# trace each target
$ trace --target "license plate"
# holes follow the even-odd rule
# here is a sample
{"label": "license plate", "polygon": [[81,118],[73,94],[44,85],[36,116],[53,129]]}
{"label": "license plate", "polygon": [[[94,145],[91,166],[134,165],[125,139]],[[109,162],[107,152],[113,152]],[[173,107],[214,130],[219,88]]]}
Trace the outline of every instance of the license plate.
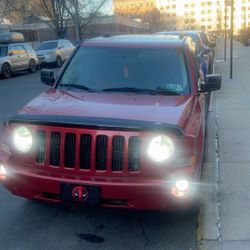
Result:
{"label": "license plate", "polygon": [[60,197],[62,201],[69,202],[76,202],[90,204],[96,204],[94,205],[100,204],[100,187],[96,186],[86,185],[81,185],[73,184],[61,183],[60,188]]}

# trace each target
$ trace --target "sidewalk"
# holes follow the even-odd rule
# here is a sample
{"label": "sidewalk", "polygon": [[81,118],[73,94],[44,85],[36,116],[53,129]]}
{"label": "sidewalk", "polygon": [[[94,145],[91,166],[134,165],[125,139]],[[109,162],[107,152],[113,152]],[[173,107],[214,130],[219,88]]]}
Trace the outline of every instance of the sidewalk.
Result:
{"label": "sidewalk", "polygon": [[201,249],[214,250],[220,249],[227,250],[250,250],[250,47],[244,47],[239,43],[235,42],[234,63],[234,75],[233,80],[229,80],[229,57],[226,62],[222,61],[223,54],[218,50],[215,73],[222,73],[222,89],[218,92],[214,94],[213,99],[212,111],[209,116],[208,130],[210,134],[208,137],[208,159],[205,159],[204,170],[204,181],[211,181],[211,187],[205,201],[205,205],[200,218],[202,225],[200,231]]}

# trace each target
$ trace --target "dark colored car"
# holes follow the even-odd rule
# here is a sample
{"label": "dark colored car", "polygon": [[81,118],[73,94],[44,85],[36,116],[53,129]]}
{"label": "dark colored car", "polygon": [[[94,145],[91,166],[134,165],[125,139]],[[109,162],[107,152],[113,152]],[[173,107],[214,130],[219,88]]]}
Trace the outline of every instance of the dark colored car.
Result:
{"label": "dark colored car", "polygon": [[42,70],[41,80],[52,87],[21,109],[19,113],[6,121],[4,127],[2,144],[0,144],[0,178],[3,185],[13,194],[42,201],[57,203],[71,203],[109,207],[160,210],[188,209],[193,203],[199,188],[204,147],[206,121],[205,108],[205,93],[220,88],[221,80],[219,75],[208,75],[206,84],[201,80],[194,45],[187,39],[161,37],[156,35],[130,35],[105,38],[97,38],[84,41],[75,51],[64,67],[56,81],[52,70]]}
{"label": "dark colored car", "polygon": [[203,44],[203,48],[208,58],[209,63],[208,68],[208,72],[212,74],[214,62],[215,56],[215,51],[216,43],[211,37],[208,32],[204,31],[200,31],[200,36]]}

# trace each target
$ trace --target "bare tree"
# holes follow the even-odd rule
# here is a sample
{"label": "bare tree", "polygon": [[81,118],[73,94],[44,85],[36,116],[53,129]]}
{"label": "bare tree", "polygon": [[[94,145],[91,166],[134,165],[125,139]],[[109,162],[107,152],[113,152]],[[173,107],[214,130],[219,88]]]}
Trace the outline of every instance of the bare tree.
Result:
{"label": "bare tree", "polygon": [[65,1],[66,0],[40,0],[40,3],[44,13],[49,20],[48,24],[53,28],[59,39],[60,38],[64,38],[67,28],[68,24],[69,16],[65,7],[66,6]]}
{"label": "bare tree", "polygon": [[78,39],[81,39],[81,32],[97,17],[100,12],[100,10],[107,1],[108,0],[0,0],[0,20],[8,16],[8,13],[12,13],[14,22],[24,22],[28,16],[40,21],[46,23],[53,29],[56,34],[58,38],[64,38],[69,24],[71,20],[72,20],[76,27],[76,30],[78,34]]}
{"label": "bare tree", "polygon": [[158,31],[159,29],[162,25],[162,21],[161,14],[157,8],[154,8],[154,9],[146,13],[143,17],[143,19],[142,17],[144,23],[149,23],[150,27],[151,28],[153,32]]}
{"label": "bare tree", "polygon": [[107,1],[108,0],[74,0],[73,3],[69,0],[65,0],[65,8],[67,9],[68,13],[71,17],[79,33],[79,39],[81,39],[81,35],[82,31],[86,28],[86,26],[93,22],[93,21],[100,13],[101,8],[102,8]]}

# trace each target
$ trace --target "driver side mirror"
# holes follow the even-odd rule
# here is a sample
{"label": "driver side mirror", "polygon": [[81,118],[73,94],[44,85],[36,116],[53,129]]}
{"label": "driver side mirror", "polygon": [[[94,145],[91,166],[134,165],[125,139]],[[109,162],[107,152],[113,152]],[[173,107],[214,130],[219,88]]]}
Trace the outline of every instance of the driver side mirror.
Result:
{"label": "driver side mirror", "polygon": [[53,86],[55,82],[54,71],[52,70],[46,69],[42,69],[41,72],[41,82],[42,82],[47,85],[49,86]]}
{"label": "driver side mirror", "polygon": [[217,74],[210,74],[212,75],[208,75],[207,74],[205,83],[201,84],[201,88],[200,92],[210,92],[215,91],[221,89],[221,75]]}

